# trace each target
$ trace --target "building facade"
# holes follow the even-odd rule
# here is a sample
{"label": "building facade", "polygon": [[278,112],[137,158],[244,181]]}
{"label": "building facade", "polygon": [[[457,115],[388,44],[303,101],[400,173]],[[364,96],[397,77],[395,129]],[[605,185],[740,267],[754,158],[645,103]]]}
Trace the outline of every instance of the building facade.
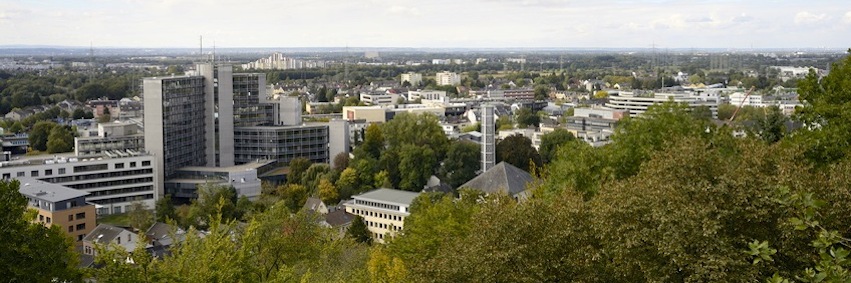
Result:
{"label": "building facade", "polygon": [[387,237],[393,237],[403,229],[405,219],[410,215],[410,205],[419,193],[391,189],[381,188],[354,196],[350,200],[344,204],[346,212],[361,217],[371,233],[374,241],[378,243],[384,243]]}
{"label": "building facade", "polygon": [[436,73],[436,83],[439,85],[456,85],[460,84],[461,78],[457,73],[445,71],[443,72]]}
{"label": "building facade", "polygon": [[63,231],[67,232],[74,240],[80,242],[96,225],[95,221],[96,217],[95,206],[86,202],[86,197],[89,193],[59,185],[46,182],[31,178],[22,177],[17,179],[20,183],[19,192],[27,198],[28,202],[28,207],[37,211],[35,222],[42,224],[48,227],[57,226]]}
{"label": "building facade", "polygon": [[419,85],[422,81],[422,74],[418,73],[410,72],[402,74],[401,75],[401,79],[400,84],[405,84],[403,83],[408,82],[411,86],[415,86]]}

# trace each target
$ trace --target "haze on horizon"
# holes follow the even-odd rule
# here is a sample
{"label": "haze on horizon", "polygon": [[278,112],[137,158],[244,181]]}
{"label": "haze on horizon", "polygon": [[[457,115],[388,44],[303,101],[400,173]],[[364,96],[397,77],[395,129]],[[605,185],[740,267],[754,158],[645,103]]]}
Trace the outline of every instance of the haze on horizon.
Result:
{"label": "haze on horizon", "polygon": [[567,48],[572,47],[643,48],[747,48],[848,48],[851,44],[851,3],[839,0],[786,1],[756,0],[748,1],[714,0],[683,1],[673,0],[626,1],[524,0],[415,1],[411,0],[327,0],[323,1],[289,0],[282,4],[276,1],[256,0],[229,1],[219,0],[118,0],[22,1],[0,0],[0,45],[42,45],[136,47],[197,47],[200,34],[208,47],[214,43],[219,47],[339,47],[343,46],[437,48]]}

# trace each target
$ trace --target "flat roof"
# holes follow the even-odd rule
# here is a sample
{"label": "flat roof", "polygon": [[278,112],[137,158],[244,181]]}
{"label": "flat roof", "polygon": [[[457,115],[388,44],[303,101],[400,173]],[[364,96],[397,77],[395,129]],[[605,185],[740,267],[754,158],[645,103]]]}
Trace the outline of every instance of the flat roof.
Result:
{"label": "flat roof", "polygon": [[42,181],[36,179],[24,177],[19,178],[15,178],[20,182],[19,192],[24,195],[29,197],[54,203],[87,196],[90,193],[70,188],[60,185]]}
{"label": "flat roof", "polygon": [[242,172],[253,169],[256,170],[261,167],[277,162],[273,160],[259,160],[239,165],[224,167],[216,167],[194,166],[190,166],[179,168],[178,171],[210,172]]}
{"label": "flat roof", "polygon": [[410,205],[412,202],[420,193],[392,189],[382,188],[363,193],[352,197],[356,199],[377,201],[381,202],[397,204],[402,205]]}

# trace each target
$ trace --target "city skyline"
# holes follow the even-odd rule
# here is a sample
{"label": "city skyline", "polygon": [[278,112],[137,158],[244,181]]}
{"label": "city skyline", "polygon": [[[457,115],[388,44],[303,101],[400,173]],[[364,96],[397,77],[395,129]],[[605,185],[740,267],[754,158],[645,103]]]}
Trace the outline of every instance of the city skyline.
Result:
{"label": "city skyline", "polygon": [[851,42],[839,35],[851,33],[851,7],[841,1],[834,0],[787,3],[782,1],[602,1],[542,0],[507,1],[503,0],[447,1],[370,0],[359,2],[333,0],[316,3],[309,1],[288,1],[284,4],[258,0],[241,1],[238,5],[222,1],[176,0],[146,1],[129,0],[112,2],[98,0],[21,2],[0,0],[0,45],[34,45],[187,48],[197,47],[201,35],[205,46],[234,47],[338,47],[342,46],[436,48],[772,48],[847,48]]}

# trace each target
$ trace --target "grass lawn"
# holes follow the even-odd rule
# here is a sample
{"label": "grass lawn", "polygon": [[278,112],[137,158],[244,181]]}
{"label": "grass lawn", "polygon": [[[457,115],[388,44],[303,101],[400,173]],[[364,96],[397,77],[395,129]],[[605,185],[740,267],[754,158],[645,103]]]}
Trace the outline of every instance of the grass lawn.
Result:
{"label": "grass lawn", "polygon": [[129,216],[126,212],[122,214],[118,214],[106,215],[101,217],[97,219],[98,224],[108,224],[116,226],[130,226],[130,221]]}

